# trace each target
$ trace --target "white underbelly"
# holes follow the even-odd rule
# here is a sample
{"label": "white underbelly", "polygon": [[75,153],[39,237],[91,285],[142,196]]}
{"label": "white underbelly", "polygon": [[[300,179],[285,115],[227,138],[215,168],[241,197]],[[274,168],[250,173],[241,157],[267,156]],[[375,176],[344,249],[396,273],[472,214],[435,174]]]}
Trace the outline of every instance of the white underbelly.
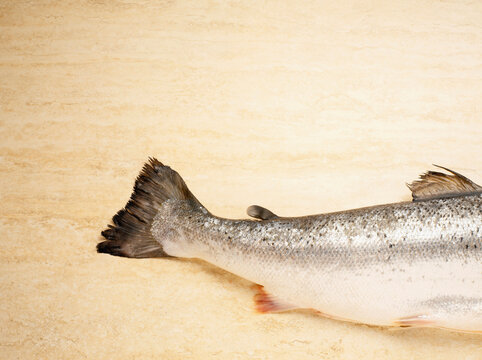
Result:
{"label": "white underbelly", "polygon": [[312,308],[334,318],[370,324],[391,326],[396,325],[399,319],[419,317],[428,321],[434,326],[465,330],[482,330],[482,264],[474,263],[433,262],[406,264],[377,264],[361,269],[345,268],[325,269],[322,265],[318,267],[292,266],[287,262],[282,263],[258,261],[254,258],[242,260],[232,258],[218,265],[240,276],[264,286],[266,291],[285,303],[301,308]]}

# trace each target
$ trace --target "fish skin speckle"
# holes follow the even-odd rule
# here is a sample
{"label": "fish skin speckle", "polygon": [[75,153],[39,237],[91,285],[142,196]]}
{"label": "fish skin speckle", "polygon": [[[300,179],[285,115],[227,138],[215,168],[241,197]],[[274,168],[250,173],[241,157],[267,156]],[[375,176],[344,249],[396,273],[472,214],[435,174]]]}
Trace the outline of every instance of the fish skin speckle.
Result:
{"label": "fish skin speckle", "polygon": [[[433,274],[415,270],[420,264],[429,263],[437,264],[433,271],[443,271],[444,267],[457,263],[457,267],[465,269],[471,266],[478,280],[464,279],[460,284],[472,284],[480,281],[482,254],[482,231],[479,224],[482,220],[482,195],[384,205],[328,214],[291,218],[280,218],[262,221],[222,219],[200,212],[193,213],[191,221],[182,220],[175,225],[196,238],[197,256],[253,281],[264,284],[269,283],[278,294],[282,294],[289,301],[296,302],[302,307],[313,307],[326,312],[327,308],[337,308],[331,298],[337,292],[348,298],[364,291],[352,289],[348,292],[334,286],[330,297],[318,289],[327,287],[326,281],[338,282],[337,277],[356,270],[356,276],[367,288],[382,280],[391,289],[393,284],[398,282],[399,287],[432,286]],[[386,325],[390,320],[368,319],[362,302],[352,303],[343,301],[363,315],[359,321]],[[299,283],[303,281],[304,295],[299,299],[290,295],[283,283]],[[386,300],[386,305],[381,305],[380,313],[387,313],[383,306],[407,308],[403,305]],[[482,319],[482,297],[475,315]],[[396,290],[386,290],[394,296],[401,296]],[[203,229],[197,227],[198,223],[204,223]],[[469,291],[470,299],[474,297],[473,291]],[[420,310],[413,304],[413,312]],[[318,284],[322,277],[325,285]],[[284,274],[278,281],[279,274]]]}
{"label": "fish skin speckle", "polygon": [[297,217],[281,217],[259,206],[250,206],[248,213],[256,219],[233,220],[214,216],[194,197],[178,173],[154,159],[150,159],[137,178],[131,200],[113,218],[113,224],[101,233],[107,239],[97,245],[98,252],[127,257],[167,257],[199,258],[263,286],[263,299],[277,299],[268,309],[284,309],[275,304],[289,304],[289,308],[309,308],[318,310],[332,318],[375,325],[394,326],[427,326],[478,332],[482,330],[482,187],[454,171],[444,168],[450,174],[430,171],[409,185],[414,201],[382,205],[325,214]]}

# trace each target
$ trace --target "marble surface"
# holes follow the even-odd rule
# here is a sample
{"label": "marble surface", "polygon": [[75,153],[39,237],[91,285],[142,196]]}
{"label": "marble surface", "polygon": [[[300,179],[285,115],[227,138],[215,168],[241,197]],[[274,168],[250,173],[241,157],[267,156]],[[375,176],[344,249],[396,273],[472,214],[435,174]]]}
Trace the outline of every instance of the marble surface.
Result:
{"label": "marble surface", "polygon": [[281,1],[60,1],[0,1],[0,247],[0,358],[5,359],[25,358],[306,359],[481,359],[482,336],[427,329],[395,331],[329,320],[304,310],[266,316],[254,312],[251,283],[200,261],[146,259],[134,260],[97,254],[94,248],[111,216],[126,203],[136,175],[149,155],[154,156],[179,171],[200,201],[217,216],[244,217],[246,207],[257,202],[282,215],[302,215],[410,199],[405,183],[412,180],[435,163],[450,167],[482,184],[482,27],[482,2],[476,1]]}

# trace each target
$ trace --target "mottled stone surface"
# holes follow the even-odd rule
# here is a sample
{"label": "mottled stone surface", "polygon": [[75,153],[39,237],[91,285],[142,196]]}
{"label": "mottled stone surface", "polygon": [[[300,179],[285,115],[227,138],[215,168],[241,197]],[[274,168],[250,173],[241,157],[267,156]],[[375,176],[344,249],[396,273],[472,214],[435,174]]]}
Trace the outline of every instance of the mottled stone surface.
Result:
{"label": "mottled stone surface", "polygon": [[325,212],[410,199],[405,185],[433,163],[447,166],[482,184],[482,122],[481,118],[482,78],[482,6],[481,2],[447,1],[371,2],[340,1],[332,4],[294,1],[249,3],[200,1],[182,2],[73,1],[56,4],[45,1],[1,1],[0,8],[0,245],[0,352],[2,358],[271,358],[276,359],[481,358],[481,336],[424,329],[395,331],[328,320],[304,310],[263,316],[254,312],[250,283],[199,261],[123,259],[95,253],[95,246],[111,216],[127,202],[134,179],[148,155],[153,155],[182,174],[192,192],[214,215],[241,218],[247,206],[257,202],[282,216]]}

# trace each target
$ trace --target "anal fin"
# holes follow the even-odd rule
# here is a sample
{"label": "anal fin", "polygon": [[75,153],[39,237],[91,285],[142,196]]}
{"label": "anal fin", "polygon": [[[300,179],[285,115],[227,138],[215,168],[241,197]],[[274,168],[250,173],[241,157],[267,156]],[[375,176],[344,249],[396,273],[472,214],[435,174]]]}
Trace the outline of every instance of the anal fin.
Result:
{"label": "anal fin", "polygon": [[299,307],[284,302],[278,299],[273,295],[270,294],[264,291],[264,286],[256,284],[253,288],[258,292],[254,296],[255,307],[258,312],[263,313],[270,313],[281,312],[291,310]]}
{"label": "anal fin", "polygon": [[395,326],[406,327],[422,327],[433,326],[435,323],[434,319],[433,319],[428,315],[422,314],[417,315],[409,316],[401,318],[395,320],[394,323]]}

